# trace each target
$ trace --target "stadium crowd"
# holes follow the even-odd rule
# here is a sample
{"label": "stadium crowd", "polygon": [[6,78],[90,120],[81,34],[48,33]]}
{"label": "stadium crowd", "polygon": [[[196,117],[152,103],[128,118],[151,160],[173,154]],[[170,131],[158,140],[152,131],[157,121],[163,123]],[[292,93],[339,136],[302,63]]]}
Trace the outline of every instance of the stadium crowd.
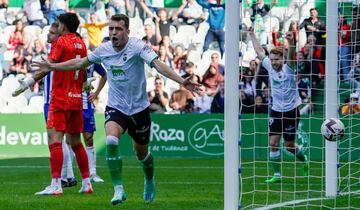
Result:
{"label": "stadium crowd", "polygon": [[[86,43],[89,52],[93,51],[108,34],[107,24],[110,16],[117,13],[124,13],[130,16],[130,35],[140,38],[156,51],[160,59],[182,77],[190,78],[204,85],[201,93],[195,95],[172,81],[167,80],[146,65],[147,87],[151,112],[164,113],[224,113],[224,75],[227,70],[224,64],[226,54],[224,50],[225,32],[225,1],[213,0],[183,0],[179,8],[164,8],[164,1],[128,0],[93,0],[90,8],[82,9],[69,8],[69,2],[65,0],[25,0],[22,9],[8,8],[8,0],[0,0],[0,32],[1,36],[0,47],[0,77],[1,81],[0,94],[0,112],[38,112],[42,110],[35,107],[40,103],[43,92],[43,82],[36,83],[31,90],[16,98],[11,98],[11,93],[18,85],[17,80],[26,78],[35,73],[30,63],[47,55],[46,37],[51,23],[55,21],[58,15],[67,12],[76,13],[81,21],[81,26],[78,32]],[[260,64],[247,33],[248,29],[253,31],[267,54],[273,46],[283,46],[286,52],[288,45],[283,35],[289,31],[294,34],[298,54],[293,59],[297,61],[297,77],[299,92],[303,102],[301,113],[309,113],[314,112],[313,99],[322,87],[326,71],[325,66],[325,19],[318,16],[318,10],[306,1],[289,1],[289,7],[278,7],[278,0],[272,0],[270,5],[261,0],[246,0],[246,6],[243,12],[242,34],[239,41],[240,45],[239,81],[241,109],[241,113],[267,113],[271,104],[270,90],[267,72]],[[350,83],[356,88],[352,98],[359,98],[360,92],[359,48],[360,44],[360,20],[357,7],[354,7],[351,15],[341,17],[339,21],[339,72],[341,83]],[[102,112],[107,104],[107,84],[96,101],[97,110]],[[99,83],[100,77],[95,81],[95,85]]]}

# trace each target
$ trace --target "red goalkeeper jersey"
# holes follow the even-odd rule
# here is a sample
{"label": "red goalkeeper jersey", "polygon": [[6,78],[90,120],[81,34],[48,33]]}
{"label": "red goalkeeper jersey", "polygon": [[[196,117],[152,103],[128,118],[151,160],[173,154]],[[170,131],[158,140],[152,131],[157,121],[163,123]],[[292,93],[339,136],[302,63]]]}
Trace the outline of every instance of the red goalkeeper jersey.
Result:
{"label": "red goalkeeper jersey", "polygon": [[[85,78],[85,69],[80,69],[76,70],[56,71],[53,72],[51,99],[50,103],[53,109],[72,110],[82,110],[82,85]],[[81,38],[74,33],[69,33],[59,37],[53,45],[50,53],[48,59],[53,61],[57,63],[62,62],[76,58],[81,58],[87,56],[87,52],[86,47],[84,43]]]}

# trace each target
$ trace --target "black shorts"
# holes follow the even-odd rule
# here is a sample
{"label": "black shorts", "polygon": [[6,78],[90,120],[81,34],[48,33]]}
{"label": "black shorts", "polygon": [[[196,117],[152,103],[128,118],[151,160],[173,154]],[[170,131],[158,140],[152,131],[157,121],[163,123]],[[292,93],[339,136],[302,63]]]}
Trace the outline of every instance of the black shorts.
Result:
{"label": "black shorts", "polygon": [[105,110],[105,125],[107,123],[106,122],[113,121],[120,125],[123,128],[124,132],[128,129],[128,132],[132,139],[137,143],[142,145],[146,145],[149,143],[151,123],[149,108],[130,116],[126,115],[118,110],[107,106]]}
{"label": "black shorts", "polygon": [[294,109],[287,112],[279,112],[272,110],[270,111],[269,126],[269,136],[278,135],[283,135],[284,140],[287,141],[295,141],[297,127],[300,119],[300,115],[298,107]]}

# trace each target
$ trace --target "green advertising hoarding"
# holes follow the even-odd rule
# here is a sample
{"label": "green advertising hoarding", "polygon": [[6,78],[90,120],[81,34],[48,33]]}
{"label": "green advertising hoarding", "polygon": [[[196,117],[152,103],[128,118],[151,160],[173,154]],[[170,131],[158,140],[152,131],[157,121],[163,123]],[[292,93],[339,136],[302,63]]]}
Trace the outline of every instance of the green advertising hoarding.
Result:
{"label": "green advertising hoarding", "polygon": [[[150,150],[155,156],[176,157],[198,157],[223,156],[224,136],[224,126],[223,115],[219,114],[211,114],[199,115],[195,114],[173,115],[153,114],[150,139]],[[0,158],[35,157],[48,156],[47,137],[43,115],[41,114],[0,114]],[[248,114],[241,116],[242,135],[241,138],[241,154],[243,160],[266,160],[268,156],[268,115],[258,115]],[[339,144],[339,154],[349,154],[339,156],[344,160],[354,160],[360,158],[360,142],[358,138],[360,130],[360,115],[350,115],[342,117],[342,121],[346,127],[345,135]],[[311,117],[303,117],[302,122],[302,129],[308,133],[309,137],[309,155],[312,160],[323,160],[325,150],[324,149],[325,142],[320,133],[320,128],[323,121],[323,115],[311,115]],[[95,147],[98,155],[105,156],[105,149],[104,118],[103,114],[96,114],[96,122],[97,130],[94,136]],[[132,156],[133,152],[131,139],[126,133],[120,140],[120,146],[121,154],[125,156]]]}

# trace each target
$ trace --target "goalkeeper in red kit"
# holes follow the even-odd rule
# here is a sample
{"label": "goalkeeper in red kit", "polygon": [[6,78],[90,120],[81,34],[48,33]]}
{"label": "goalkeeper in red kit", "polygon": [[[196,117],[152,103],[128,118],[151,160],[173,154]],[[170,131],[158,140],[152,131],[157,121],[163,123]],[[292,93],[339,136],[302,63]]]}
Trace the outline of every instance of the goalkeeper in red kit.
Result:
{"label": "goalkeeper in red kit", "polygon": [[[61,172],[63,161],[62,140],[65,133],[69,134],[69,142],[75,154],[82,178],[82,186],[79,193],[92,193],[93,189],[89,177],[89,168],[87,155],[83,145],[82,146],[80,135],[83,131],[82,96],[82,91],[83,83],[86,78],[84,69],[74,69],[67,71],[57,71],[53,73],[51,100],[46,127],[49,139],[48,142],[50,152],[51,184],[42,191],[35,193],[35,195],[58,195],[63,193],[61,185]],[[49,62],[63,62],[72,59],[86,57],[87,53],[86,47],[83,41],[76,33],[80,22],[79,21],[76,14],[66,13],[58,16],[59,26],[59,30],[60,36],[53,45],[51,52],[48,57]],[[47,74],[47,72],[40,72],[40,74]]]}

